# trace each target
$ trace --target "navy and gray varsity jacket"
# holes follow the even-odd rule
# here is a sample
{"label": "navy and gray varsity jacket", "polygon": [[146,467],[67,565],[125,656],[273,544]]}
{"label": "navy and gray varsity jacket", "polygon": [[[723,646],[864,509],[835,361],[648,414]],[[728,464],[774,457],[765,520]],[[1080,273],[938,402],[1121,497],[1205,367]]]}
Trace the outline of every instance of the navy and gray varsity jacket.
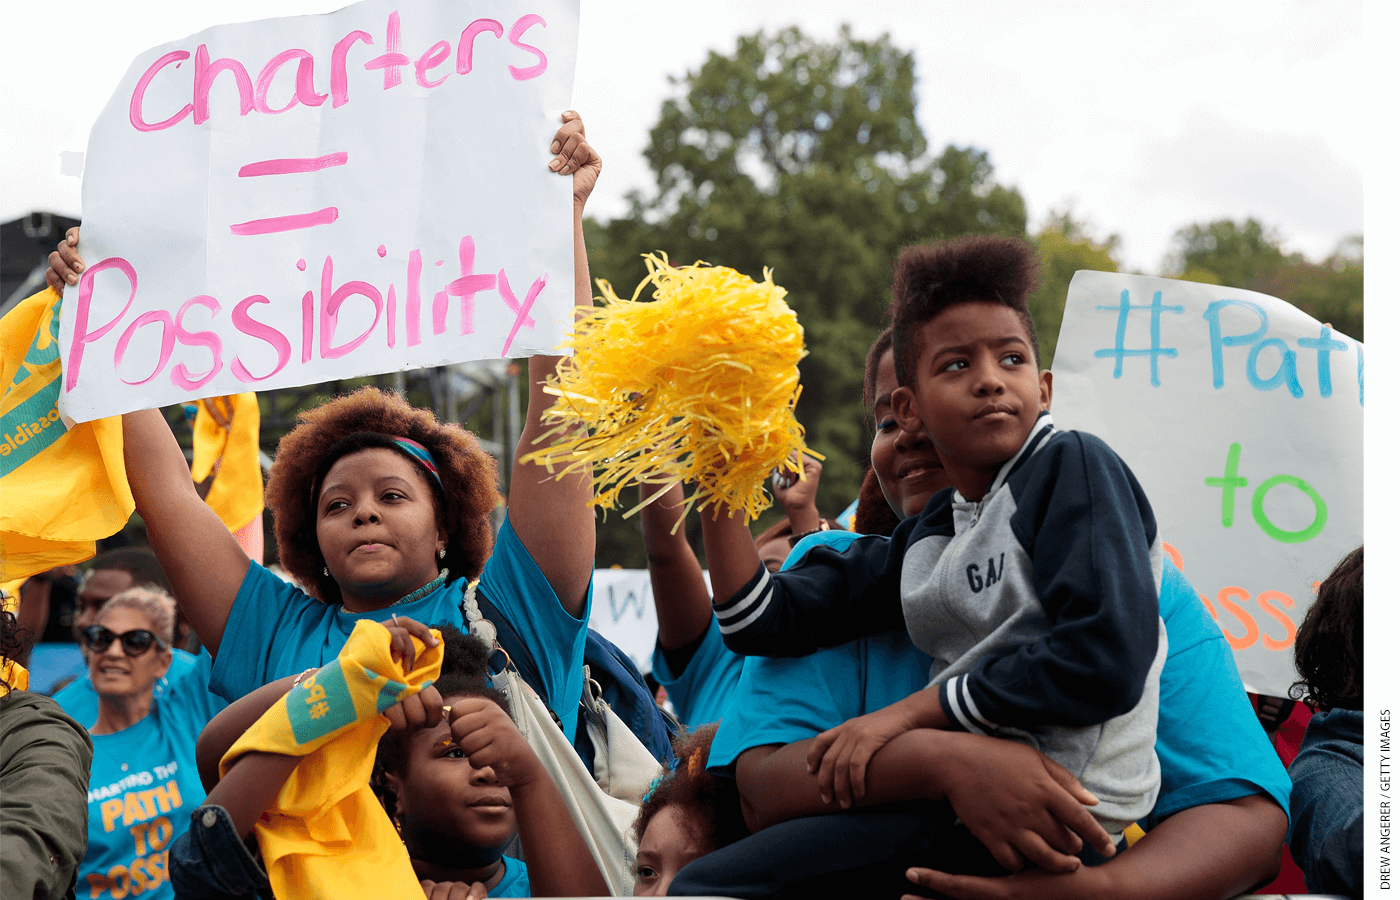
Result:
{"label": "navy and gray varsity jacket", "polygon": [[717,600],[715,610],[726,645],[743,655],[796,656],[883,631],[906,628],[915,644],[933,659],[931,681],[950,720],[962,729],[1008,737],[1035,747],[1069,768],[1102,802],[1091,810],[1112,835],[1151,810],[1160,777],[1154,750],[1159,673],[1166,656],[1166,631],[1157,611],[1162,559],[1155,519],[1143,491],[1124,462],[1098,438],[1079,432],[1058,432],[1045,411],[1020,450],[1002,468],[981,502],[967,502],[950,489],[935,496],[919,516],[904,520],[888,540],[875,536],[858,539],[841,550],[818,545],[794,568],[773,575],[763,570],[733,597]]}

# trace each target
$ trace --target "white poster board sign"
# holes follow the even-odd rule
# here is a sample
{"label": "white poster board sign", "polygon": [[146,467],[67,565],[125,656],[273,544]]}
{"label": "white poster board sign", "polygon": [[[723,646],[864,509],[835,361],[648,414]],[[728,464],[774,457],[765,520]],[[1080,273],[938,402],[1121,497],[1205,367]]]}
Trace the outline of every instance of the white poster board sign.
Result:
{"label": "white poster board sign", "polygon": [[1362,542],[1362,433],[1364,390],[1364,347],[1277,298],[1243,290],[1142,276],[1080,271],[1072,280],[1054,364],[1053,409],[1057,427],[1083,430],[1101,436],[1129,465],[1150,498],[1162,539],[1226,635],[1248,689],[1282,697],[1297,678],[1292,662],[1294,637],[1319,582],[1345,554]]}
{"label": "white poster board sign", "polygon": [[493,357],[553,352],[572,320],[572,181],[547,170],[550,141],[571,98],[578,29],[578,0],[367,0],[329,14],[219,26],[143,53],[133,63],[91,132],[86,163],[81,251],[88,265],[78,286],[65,289],[60,342],[65,372],[61,411],[77,421],[196,398]]}
{"label": "white poster board sign", "polygon": [[649,571],[644,569],[596,569],[593,578],[593,596],[589,626],[622,649],[642,673],[650,672],[653,652],[658,631],[658,625]]}

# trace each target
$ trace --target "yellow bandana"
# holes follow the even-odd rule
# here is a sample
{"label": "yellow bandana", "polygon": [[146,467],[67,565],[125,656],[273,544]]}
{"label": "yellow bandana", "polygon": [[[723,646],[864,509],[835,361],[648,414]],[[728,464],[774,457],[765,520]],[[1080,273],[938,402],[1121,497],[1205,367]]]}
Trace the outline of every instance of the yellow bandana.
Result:
{"label": "yellow bandana", "polygon": [[422,893],[403,843],[368,785],[379,739],[389,726],[381,712],[433,682],[440,672],[443,649],[418,646],[415,668],[407,673],[391,657],[389,632],[376,622],[360,620],[337,659],[305,679],[267,712],[232,746],[220,763],[221,776],[242,753],[260,751],[304,757],[284,785],[274,806],[254,827],[274,895],[283,897],[379,900]]}
{"label": "yellow bandana", "polygon": [[124,466],[121,417],[116,416],[73,425],[62,418],[56,406],[62,381],[58,342],[60,296],[48,289],[20,302],[0,320],[0,497],[0,583],[93,557],[96,540],[110,536],[123,527],[135,508]]}
{"label": "yellow bandana", "polygon": [[0,681],[6,686],[5,695],[14,690],[27,690],[29,685],[29,674],[26,668],[13,660],[5,660],[0,667]]}
{"label": "yellow bandana", "polygon": [[255,392],[199,400],[193,431],[192,477],[196,483],[202,482],[212,474],[215,478],[205,499],[231,532],[236,532],[251,523],[263,509],[263,487],[259,453],[260,412]]}

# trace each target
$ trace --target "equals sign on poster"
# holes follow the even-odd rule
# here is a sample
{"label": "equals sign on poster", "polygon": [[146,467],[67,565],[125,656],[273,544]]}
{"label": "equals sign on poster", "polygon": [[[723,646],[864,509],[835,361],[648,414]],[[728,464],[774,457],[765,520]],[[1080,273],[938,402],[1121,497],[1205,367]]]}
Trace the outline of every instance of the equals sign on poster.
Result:
{"label": "equals sign on poster", "polygon": [[[284,232],[333,223],[339,216],[338,208],[332,206],[311,212],[257,219],[232,225],[230,229],[233,234],[242,236]],[[337,152],[313,158],[272,159],[246,164],[238,172],[239,178],[298,173],[309,173],[347,164],[348,152]]]}

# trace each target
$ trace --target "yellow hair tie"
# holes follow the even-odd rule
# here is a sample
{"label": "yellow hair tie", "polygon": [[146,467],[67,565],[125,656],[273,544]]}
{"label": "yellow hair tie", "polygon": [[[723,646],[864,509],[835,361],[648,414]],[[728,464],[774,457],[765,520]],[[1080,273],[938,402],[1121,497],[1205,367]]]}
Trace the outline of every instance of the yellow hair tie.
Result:
{"label": "yellow hair tie", "polygon": [[[801,475],[800,451],[823,458],[807,449],[793,409],[800,394],[797,363],[805,355],[802,329],[767,268],[761,284],[729,268],[703,264],[673,267],[662,253],[643,256],[649,273],[629,299],[619,298],[607,282],[599,278],[603,304],[576,322],[574,336],[564,343],[574,351],[544,389],[558,398],[544,416],[554,427],[535,441],[553,443],[524,457],[559,477],[580,472],[593,473],[594,506],[616,509],[622,489],[638,483],[665,485],[682,479],[697,485],[685,508],[705,508],[716,501],[752,520],[771,503],[763,484],[775,468]],[[648,283],[655,286],[651,302],[637,299]],[[645,502],[623,513],[630,518]]]}

